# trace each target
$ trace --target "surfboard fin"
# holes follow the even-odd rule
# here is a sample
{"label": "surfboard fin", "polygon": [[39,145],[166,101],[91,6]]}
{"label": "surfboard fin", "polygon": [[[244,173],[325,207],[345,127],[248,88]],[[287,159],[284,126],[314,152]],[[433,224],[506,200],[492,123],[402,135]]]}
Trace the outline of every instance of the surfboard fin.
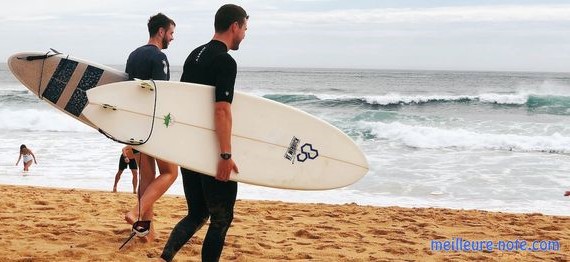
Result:
{"label": "surfboard fin", "polygon": [[114,106],[107,104],[102,104],[102,107],[105,109],[113,109],[111,110],[115,111],[117,110],[116,106]]}
{"label": "surfboard fin", "polygon": [[144,89],[148,89],[150,91],[154,91],[154,86],[149,83],[149,82],[139,79],[134,79],[137,81],[139,81],[139,86]]}
{"label": "surfboard fin", "polygon": [[50,48],[51,51],[56,54],[62,54],[62,53],[52,48]]}
{"label": "surfboard fin", "polygon": [[137,145],[141,145],[145,142],[141,139],[137,140],[133,138],[131,138],[130,137],[129,142],[134,145],[139,144]]}

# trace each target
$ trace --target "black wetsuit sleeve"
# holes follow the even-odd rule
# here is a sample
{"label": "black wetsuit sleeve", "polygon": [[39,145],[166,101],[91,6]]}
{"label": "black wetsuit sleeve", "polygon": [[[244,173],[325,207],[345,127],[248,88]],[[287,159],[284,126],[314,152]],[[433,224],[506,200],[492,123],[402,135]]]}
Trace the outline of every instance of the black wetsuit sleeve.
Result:
{"label": "black wetsuit sleeve", "polygon": [[216,75],[215,84],[215,102],[225,102],[232,103],[233,99],[235,81],[237,73],[237,65],[235,61],[232,57],[226,54],[220,56],[215,60],[216,65],[215,67],[218,71]]}
{"label": "black wetsuit sleeve", "polygon": [[153,57],[152,62],[152,69],[151,76],[152,74],[152,79],[157,80],[169,80],[170,75],[169,68],[169,63],[165,54],[163,53],[159,53]]}

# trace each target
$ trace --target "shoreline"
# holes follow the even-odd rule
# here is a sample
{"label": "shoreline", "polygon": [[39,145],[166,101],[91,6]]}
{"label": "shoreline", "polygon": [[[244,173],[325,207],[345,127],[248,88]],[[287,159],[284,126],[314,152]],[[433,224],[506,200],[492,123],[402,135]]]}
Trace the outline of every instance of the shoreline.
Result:
{"label": "shoreline", "polygon": [[[410,204],[410,201],[402,202],[398,202],[398,198],[391,201],[385,200],[381,203],[371,203],[368,201],[360,201],[353,199],[349,201],[342,202],[332,201],[325,201],[315,198],[308,200],[305,197],[304,200],[295,199],[285,202],[295,204],[309,204],[342,205],[353,204],[375,208],[401,207],[402,208],[430,208],[456,210],[469,211],[480,211],[516,214],[539,214],[553,216],[570,217],[570,214],[566,215],[563,209],[559,209],[555,212],[551,212],[542,210],[538,210],[534,208],[528,210],[513,209],[509,209],[505,207],[479,208],[475,206],[458,207],[455,205],[447,205],[441,204],[437,205],[433,203]],[[112,191],[110,190],[98,188],[72,187],[58,187],[50,185],[24,184],[9,184],[9,181],[0,181],[0,185],[26,187],[34,187],[42,189],[71,190],[75,190],[91,192],[100,192],[104,193]],[[240,196],[240,192],[244,190],[243,186],[251,186],[247,184],[243,184],[238,193],[238,200],[249,201],[255,201],[284,202],[283,200],[291,195],[285,194],[274,196],[273,193],[279,194],[281,190],[264,192],[263,194],[269,194],[273,197],[264,197]],[[178,197],[184,197],[184,193],[167,191],[163,196]],[[123,184],[125,185],[118,184],[123,188],[119,188],[119,193],[128,193],[128,187],[131,185]],[[297,193],[303,193],[311,191],[294,191]],[[566,199],[566,197],[562,197],[562,188],[560,192],[561,199]],[[175,183],[169,190],[176,186],[176,180]],[[183,187],[180,183],[179,188]],[[387,202],[391,204],[382,204]],[[111,176],[109,180],[113,179]]]}
{"label": "shoreline", "polygon": [[[481,259],[494,260],[547,259],[564,261],[570,251],[570,217],[545,215],[537,213],[509,213],[474,210],[461,210],[442,208],[413,208],[362,206],[355,204],[309,204],[259,200],[237,200],[234,221],[227,235],[222,261],[264,261],[287,260],[346,261],[411,260],[464,260]],[[123,213],[137,202],[133,193],[115,193],[93,190],[4,185],[0,185],[0,219],[2,226],[0,258],[10,261],[50,261],[60,258],[72,258],[77,261],[120,261],[153,260],[159,256],[172,228],[187,212],[184,196],[165,195],[155,203],[155,225],[157,236],[153,243],[143,243],[137,238],[119,251],[119,247],[130,233],[130,226],[123,220]],[[176,261],[199,261],[201,245],[206,231],[203,227],[175,257]],[[465,243],[478,241],[490,241],[496,244],[502,241],[511,245],[511,250],[466,251]],[[558,243],[559,250],[552,250],[556,246],[551,246],[546,250],[524,251],[514,245],[517,240],[531,245],[535,241],[547,241],[552,244]],[[454,249],[450,251],[438,251],[432,249],[433,240],[442,243],[449,242]]]}

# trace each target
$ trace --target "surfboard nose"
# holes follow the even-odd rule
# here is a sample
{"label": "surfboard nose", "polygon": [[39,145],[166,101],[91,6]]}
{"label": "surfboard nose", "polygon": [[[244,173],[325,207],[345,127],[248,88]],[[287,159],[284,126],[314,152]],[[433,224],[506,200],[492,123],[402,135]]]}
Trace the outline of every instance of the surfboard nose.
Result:
{"label": "surfboard nose", "polygon": [[10,70],[15,77],[29,89],[33,92],[37,94],[37,89],[36,91],[32,90],[35,86],[36,90],[40,83],[40,75],[42,71],[42,60],[37,59],[35,60],[30,60],[29,57],[45,55],[45,53],[37,52],[21,52],[13,55],[8,58],[7,63]]}

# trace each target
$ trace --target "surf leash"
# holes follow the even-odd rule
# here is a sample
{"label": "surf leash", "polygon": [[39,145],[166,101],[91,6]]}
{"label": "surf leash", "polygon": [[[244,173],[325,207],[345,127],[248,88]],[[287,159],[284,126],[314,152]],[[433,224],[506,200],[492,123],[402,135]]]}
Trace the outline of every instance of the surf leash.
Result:
{"label": "surf leash", "polygon": [[141,196],[142,196],[141,192],[142,174],[141,174],[143,163],[142,165],[141,156],[139,152],[139,165],[138,180],[139,182],[137,191],[138,205],[138,214],[137,221],[134,222],[132,226],[131,232],[129,236],[118,249],[120,250],[129,242],[133,239],[135,235],[139,237],[143,237],[149,234],[151,221],[144,221],[140,219],[142,214],[141,209]]}
{"label": "surf leash", "polygon": [[136,141],[136,140],[132,138],[128,141],[123,141],[118,139],[107,133],[103,130],[100,128],[98,128],[98,131],[106,137],[112,141],[127,145],[142,145],[148,142],[151,137],[153,132],[156,114],[157,96],[157,87],[155,81],[152,79],[150,79],[154,88],[154,95],[155,93],[154,99],[153,110],[151,126],[149,133],[146,139],[144,140],[140,140]]}
{"label": "surf leash", "polygon": [[[151,221],[141,221],[140,218],[140,209],[139,211],[139,220],[134,223],[133,222],[132,230],[129,236],[123,243],[119,248],[119,250],[120,250],[129,242],[133,239],[135,235],[139,237],[143,237],[149,234],[150,230],[150,225]],[[139,210],[140,208],[140,203],[139,205]]]}
{"label": "surf leash", "polygon": [[45,60],[46,59],[52,56],[57,55],[55,54],[49,56],[50,50],[45,55],[41,56],[30,56],[26,57],[27,62],[28,61],[31,61],[39,59],[42,59],[42,65],[41,69],[40,78],[38,85],[38,98],[40,98],[40,100],[43,100],[43,96],[40,94],[41,90],[41,86],[43,79],[43,74],[44,70]]}
{"label": "surf leash", "polygon": [[[44,55],[36,55],[23,57],[19,57],[16,59],[29,61],[40,60],[40,59],[44,60],[53,56],[55,56],[61,53],[51,48],[50,47],[50,51],[49,51]],[[53,52],[53,54],[49,54]]]}
{"label": "surf leash", "polygon": [[[142,174],[143,167],[140,154],[139,152],[139,164],[138,181],[139,181],[137,193],[138,203],[138,215],[137,220],[132,226],[131,232],[129,236],[118,249],[120,250],[129,242],[133,239],[135,235],[141,237],[146,236],[150,231],[150,221],[141,221],[141,199],[142,195],[141,190]],[[150,79],[153,85],[155,94],[154,100],[153,111],[153,115],[151,124],[151,128],[149,132],[148,137],[144,141],[132,142],[136,140],[132,139],[131,138],[130,142],[120,140],[113,137],[98,127],[98,131],[111,140],[120,143],[128,145],[141,145],[147,143],[151,136],[153,132],[156,112],[157,98],[157,88],[156,84],[154,80]]]}
{"label": "surf leash", "polygon": [[[41,90],[41,85],[43,80],[43,76],[45,61],[46,59],[57,55],[62,54],[62,53],[52,48],[50,48],[50,50],[43,55],[37,55],[22,57],[17,57],[18,60],[24,60],[29,61],[42,60],[41,72],[40,73],[40,80],[38,84],[38,98],[40,98],[40,100],[43,100],[43,96],[40,94]],[[69,59],[69,55],[65,58],[65,59]],[[54,54],[49,54],[52,53]]]}
{"label": "surf leash", "polygon": [[129,236],[119,248],[120,251],[127,243],[131,241],[136,234],[136,232],[131,232],[130,236]]}
{"label": "surf leash", "polygon": [[[133,229],[139,220],[140,222],[141,214],[141,190],[140,192],[141,186],[141,182],[142,177],[141,173],[142,167],[142,163],[140,153],[139,154],[139,164],[138,181],[139,181],[137,190],[138,206],[138,215],[137,220],[133,225]],[[119,248],[120,251],[127,243],[128,243],[132,240],[135,235],[137,235],[137,231],[131,229],[131,232],[129,236],[123,243]]]}

